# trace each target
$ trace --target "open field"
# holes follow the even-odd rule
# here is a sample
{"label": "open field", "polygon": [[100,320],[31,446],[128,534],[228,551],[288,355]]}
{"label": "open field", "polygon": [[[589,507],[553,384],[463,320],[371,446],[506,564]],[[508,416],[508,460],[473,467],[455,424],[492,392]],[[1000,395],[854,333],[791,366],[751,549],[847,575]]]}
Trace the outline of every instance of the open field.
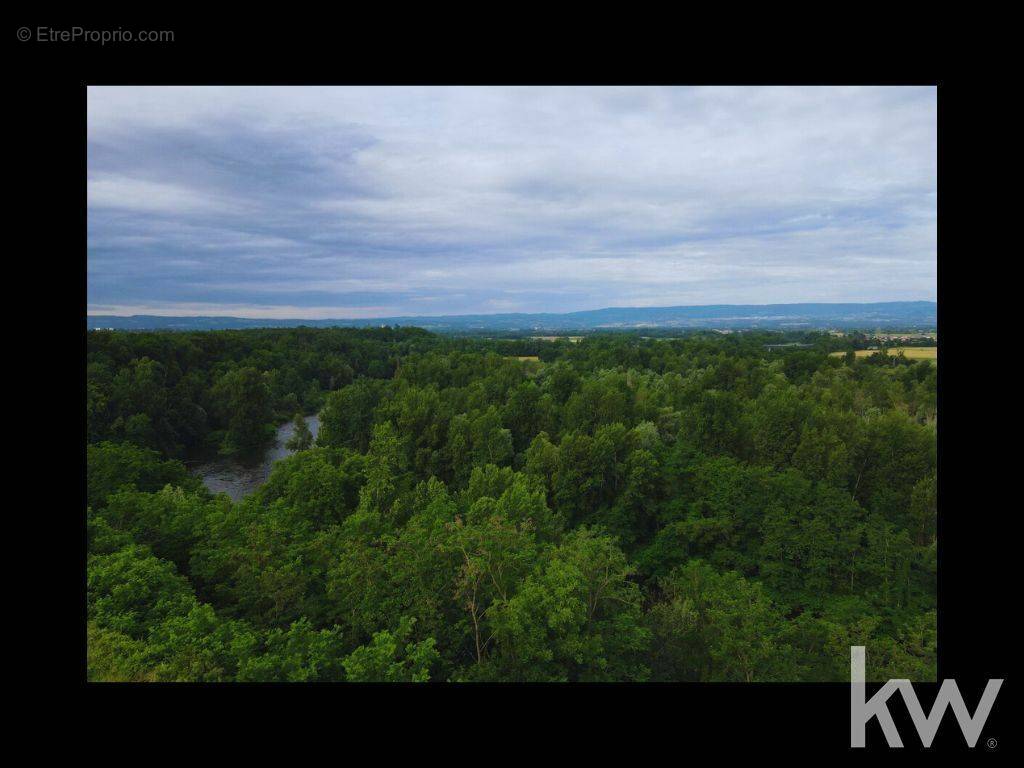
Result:
{"label": "open field", "polygon": [[514,359],[518,360],[522,362],[540,362],[539,356],[515,356],[509,359]]}
{"label": "open field", "polygon": [[[933,360],[937,361],[937,347],[895,347],[887,349],[887,354],[896,356],[902,352],[907,359],[914,360]],[[856,357],[861,358],[870,356],[881,350],[857,350],[855,353]],[[846,354],[843,352],[833,352],[832,356],[842,357]]]}

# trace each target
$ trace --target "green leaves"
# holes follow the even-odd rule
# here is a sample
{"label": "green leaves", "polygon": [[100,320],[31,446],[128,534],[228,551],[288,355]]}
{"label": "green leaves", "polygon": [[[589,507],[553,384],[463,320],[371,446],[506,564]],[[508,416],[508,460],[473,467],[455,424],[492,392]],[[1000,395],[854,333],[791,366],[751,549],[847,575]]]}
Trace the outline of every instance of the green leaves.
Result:
{"label": "green leaves", "polygon": [[433,637],[414,642],[410,641],[415,618],[404,617],[395,630],[375,633],[371,642],[358,648],[342,661],[349,682],[427,682],[430,678],[430,671],[439,658]]}
{"label": "green leaves", "polygon": [[647,676],[642,659],[650,633],[641,623],[641,596],[638,587],[628,580],[632,570],[612,539],[586,529],[580,529],[567,535],[559,546],[546,553],[513,596],[496,604],[488,617],[488,625],[493,627],[495,646],[488,670],[502,679],[529,681],[558,681],[637,680]]}
{"label": "green leaves", "polygon": [[238,674],[239,681],[278,682],[304,682],[337,681],[344,677],[343,661],[346,643],[340,626],[317,631],[308,619],[302,618],[295,622],[286,630],[280,628],[269,631],[264,638],[262,653],[252,654],[242,662]]}
{"label": "green leaves", "polygon": [[320,415],[321,421],[317,439],[319,445],[327,447],[345,448],[365,452],[369,445],[374,411],[384,392],[384,383],[376,380],[364,378],[329,394]]}
{"label": "green leaves", "polygon": [[694,561],[677,569],[658,583],[664,597],[651,608],[647,618],[653,634],[652,660],[655,680],[671,680],[758,682],[798,679],[799,669],[796,663],[796,650],[786,642],[784,618],[758,583],[749,581],[734,572],[720,573],[700,561]]}
{"label": "green leaves", "polygon": [[[828,343],[813,334],[789,334],[819,349],[765,351],[779,337],[759,332],[649,339],[626,333],[567,340],[444,338],[413,329],[293,329],[200,334],[91,334],[87,369],[89,679],[325,681],[843,680],[849,644],[869,644],[869,674],[929,679],[935,675],[935,375],[933,366],[850,364],[823,355]],[[295,414],[294,454],[280,461],[260,490],[240,503],[209,495],[173,456],[192,455],[210,441],[228,452],[259,449],[273,419]],[[303,417],[324,402],[316,446]],[[529,369],[513,357],[539,356]]]}
{"label": "green leaves", "polygon": [[312,446],[313,440],[313,436],[301,412],[296,414],[293,418],[294,430],[292,437],[286,442],[286,448],[293,451],[303,451],[308,449]]}
{"label": "green leaves", "polygon": [[195,603],[195,597],[186,579],[178,574],[173,564],[152,555],[145,547],[132,544],[112,553],[90,556],[87,567],[88,615],[98,626],[115,630],[134,639],[145,639],[151,629],[172,615],[187,613]]}
{"label": "green leaves", "polygon": [[155,491],[169,484],[197,490],[201,485],[198,480],[190,476],[183,465],[179,461],[163,460],[158,452],[127,443],[100,442],[87,446],[87,504],[97,509],[105,506],[108,496],[121,488],[135,488],[141,491]]}

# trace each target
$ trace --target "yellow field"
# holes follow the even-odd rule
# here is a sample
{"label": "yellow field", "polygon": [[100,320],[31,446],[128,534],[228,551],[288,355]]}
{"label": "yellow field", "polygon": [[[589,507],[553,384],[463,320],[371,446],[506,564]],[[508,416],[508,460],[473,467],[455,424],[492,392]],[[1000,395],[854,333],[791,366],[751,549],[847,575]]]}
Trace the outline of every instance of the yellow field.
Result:
{"label": "yellow field", "polygon": [[[895,347],[887,349],[887,354],[897,356],[902,352],[907,359],[914,360],[937,360],[937,347]],[[870,356],[881,350],[855,350],[856,357],[861,358]],[[843,352],[833,352],[832,356],[842,357],[846,354]]]}
{"label": "yellow field", "polygon": [[515,359],[522,362],[540,362],[540,358],[537,356],[514,356],[507,359]]}

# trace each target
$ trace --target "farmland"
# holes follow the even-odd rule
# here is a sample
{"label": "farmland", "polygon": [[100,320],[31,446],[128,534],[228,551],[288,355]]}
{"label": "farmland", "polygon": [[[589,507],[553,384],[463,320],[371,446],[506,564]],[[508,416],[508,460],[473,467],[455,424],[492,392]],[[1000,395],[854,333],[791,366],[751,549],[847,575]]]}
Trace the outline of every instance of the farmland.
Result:
{"label": "farmland", "polygon": [[[906,358],[910,360],[932,360],[937,362],[937,346],[930,347],[896,347],[885,350],[875,349],[856,350],[855,354],[857,358],[865,358],[880,352],[893,356],[898,356],[901,354]],[[834,356],[841,357],[845,355],[844,351],[830,353]]]}

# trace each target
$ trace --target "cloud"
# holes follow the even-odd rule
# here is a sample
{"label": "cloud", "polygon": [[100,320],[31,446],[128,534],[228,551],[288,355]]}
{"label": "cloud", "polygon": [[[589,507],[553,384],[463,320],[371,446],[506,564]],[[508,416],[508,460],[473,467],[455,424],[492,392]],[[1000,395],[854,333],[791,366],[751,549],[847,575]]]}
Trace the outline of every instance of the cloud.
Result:
{"label": "cloud", "polygon": [[936,105],[934,88],[417,88],[90,87],[88,95],[88,295],[90,312],[112,307],[147,312],[285,317],[355,317],[507,311],[563,311],[625,305],[934,299],[936,266]]}

